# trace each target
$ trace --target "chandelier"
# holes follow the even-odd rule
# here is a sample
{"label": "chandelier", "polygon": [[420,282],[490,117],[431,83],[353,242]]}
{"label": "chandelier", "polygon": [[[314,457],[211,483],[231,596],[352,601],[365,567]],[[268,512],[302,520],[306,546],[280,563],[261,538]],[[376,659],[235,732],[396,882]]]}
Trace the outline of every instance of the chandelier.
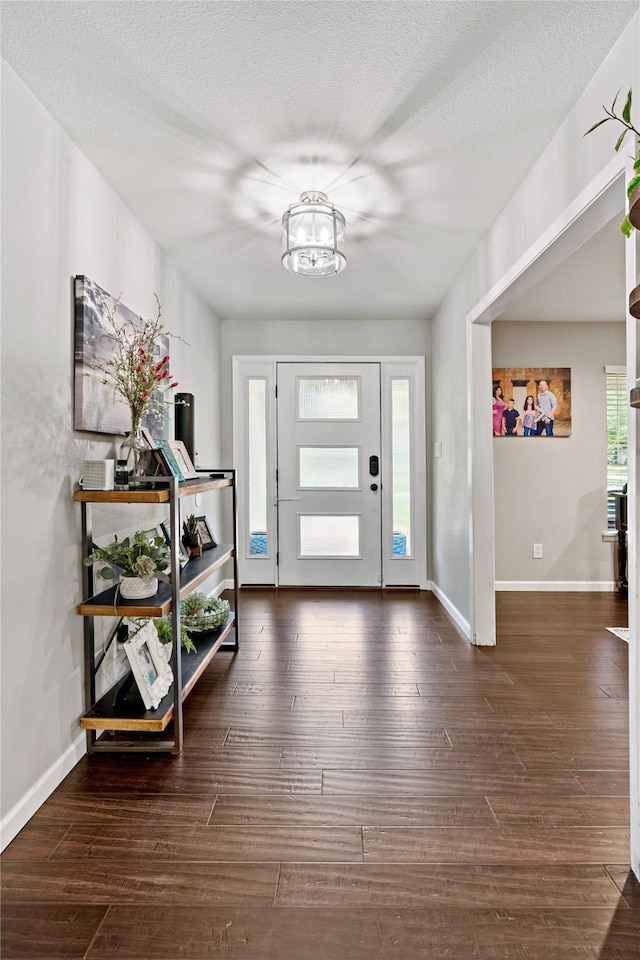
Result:
{"label": "chandelier", "polygon": [[308,191],[301,194],[299,201],[290,205],[282,218],[284,252],[282,256],[282,264],[290,272],[304,276],[321,277],[336,275],[342,271],[347,263],[344,248],[346,227],[344,215],[330,203],[326,194],[318,191]]}

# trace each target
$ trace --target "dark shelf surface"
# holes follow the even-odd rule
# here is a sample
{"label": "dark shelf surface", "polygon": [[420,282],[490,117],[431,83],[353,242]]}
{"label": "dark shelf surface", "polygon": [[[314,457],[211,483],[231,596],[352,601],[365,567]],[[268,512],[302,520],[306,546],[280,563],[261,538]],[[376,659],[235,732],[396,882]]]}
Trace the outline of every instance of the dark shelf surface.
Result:
{"label": "dark shelf surface", "polygon": [[[80,719],[81,728],[100,730],[163,731],[172,719],[174,707],[174,694],[173,687],[155,710],[146,710],[130,672],[98,700]],[[235,615],[232,611],[226,623],[216,631],[209,634],[193,637],[198,651],[191,653],[182,652],[182,700],[184,701],[208,664],[235,626]]]}
{"label": "dark shelf surface", "polygon": [[[84,616],[162,617],[171,611],[171,585],[160,581],[158,590],[154,596],[140,600],[124,600],[119,593],[116,601],[116,585],[97,594],[78,605],[77,612]],[[182,600],[217,569],[233,556],[233,545],[223,544],[204,551],[201,556],[190,559],[181,570],[180,596]]]}
{"label": "dark shelf surface", "polygon": [[[75,502],[97,502],[152,503],[169,502],[170,497],[168,483],[162,481],[162,477],[153,480],[143,489],[121,491],[117,490],[98,491],[77,489],[73,495]],[[178,494],[180,498],[211,490],[232,486],[233,482],[232,476],[212,479],[207,476],[201,478],[181,481],[178,486]]]}

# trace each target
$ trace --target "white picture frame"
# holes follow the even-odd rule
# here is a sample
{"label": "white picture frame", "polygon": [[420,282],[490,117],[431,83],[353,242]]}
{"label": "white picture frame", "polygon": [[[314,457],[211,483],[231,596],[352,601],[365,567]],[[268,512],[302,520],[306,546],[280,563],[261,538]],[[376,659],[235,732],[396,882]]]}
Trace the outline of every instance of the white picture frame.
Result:
{"label": "white picture frame", "polygon": [[197,472],[192,462],[184,442],[175,440],[169,440],[168,444],[171,451],[185,480],[190,479],[198,479],[200,475]]}
{"label": "white picture frame", "polygon": [[156,709],[171,687],[173,682],[173,673],[161,649],[156,628],[152,620],[150,620],[123,645],[137,686],[146,709]]}

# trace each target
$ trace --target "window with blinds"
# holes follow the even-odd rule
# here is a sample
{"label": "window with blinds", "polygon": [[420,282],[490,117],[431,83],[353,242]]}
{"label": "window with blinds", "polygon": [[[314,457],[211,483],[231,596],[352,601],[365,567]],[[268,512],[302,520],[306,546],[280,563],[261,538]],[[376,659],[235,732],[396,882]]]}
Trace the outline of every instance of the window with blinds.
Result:
{"label": "window with blinds", "polygon": [[615,500],[613,493],[622,489],[627,480],[627,415],[628,407],[626,369],[619,367],[605,367],[606,383],[607,443],[607,516],[609,528],[615,529]]}

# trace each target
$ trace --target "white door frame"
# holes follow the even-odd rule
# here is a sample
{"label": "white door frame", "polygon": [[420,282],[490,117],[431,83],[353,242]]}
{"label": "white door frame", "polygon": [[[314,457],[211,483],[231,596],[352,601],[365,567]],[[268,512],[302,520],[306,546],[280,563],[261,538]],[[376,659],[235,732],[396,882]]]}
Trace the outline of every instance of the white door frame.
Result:
{"label": "white door frame", "polygon": [[[240,584],[278,585],[278,571],[276,557],[277,528],[276,485],[276,394],[276,363],[380,363],[382,396],[386,398],[389,381],[395,378],[409,378],[413,394],[413,419],[411,433],[413,455],[411,473],[413,522],[413,554],[411,558],[394,557],[383,541],[382,568],[383,586],[413,584],[424,590],[428,589],[427,566],[427,501],[425,358],[417,356],[269,356],[233,356],[232,361],[233,385],[233,424],[242,425],[233,431],[233,460],[238,479],[238,564]],[[252,378],[265,379],[267,394],[266,418],[268,435],[267,452],[268,554],[262,557],[248,557],[246,548],[249,532],[245,506],[246,502],[248,450],[245,426],[246,412],[247,380]],[[385,470],[391,462],[391,439],[387,403],[382,402],[382,436],[381,477],[383,501],[383,516],[389,516],[391,487],[385,483]]]}
{"label": "white door frame", "polygon": [[[495,645],[495,552],[493,462],[493,442],[490,405],[487,401],[487,384],[491,384],[491,324],[504,310],[508,303],[520,296],[565,259],[617,214],[624,202],[624,185],[630,178],[631,162],[618,155],[603,169],[517,262],[466,316],[469,432],[469,472],[468,505],[470,518],[471,640],[476,645]],[[637,415],[631,411],[629,422],[629,470],[628,503],[629,553],[628,559],[630,644],[629,649],[631,864],[636,876],[640,877],[640,658],[638,631],[640,624],[640,568],[638,564],[638,545],[640,534],[640,513],[637,502],[640,467],[639,460]],[[627,375],[630,385],[640,376],[640,338],[637,321],[627,313]],[[637,285],[639,239],[636,232],[626,243],[626,286],[629,291]]]}

